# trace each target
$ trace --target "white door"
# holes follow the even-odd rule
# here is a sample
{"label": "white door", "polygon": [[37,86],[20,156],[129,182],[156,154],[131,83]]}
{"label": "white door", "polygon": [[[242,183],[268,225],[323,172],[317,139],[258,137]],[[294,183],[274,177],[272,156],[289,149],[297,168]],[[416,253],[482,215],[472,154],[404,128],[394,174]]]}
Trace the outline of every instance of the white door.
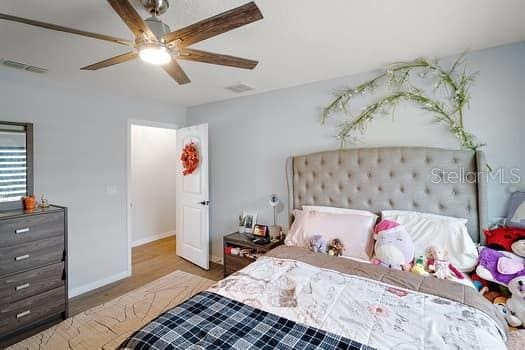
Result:
{"label": "white door", "polygon": [[176,146],[179,157],[185,145],[193,142],[199,153],[199,163],[196,170],[191,174],[184,176],[182,162],[178,160],[176,179],[176,251],[178,255],[205,269],[209,269],[209,204],[208,151],[208,124],[202,124],[176,130]]}

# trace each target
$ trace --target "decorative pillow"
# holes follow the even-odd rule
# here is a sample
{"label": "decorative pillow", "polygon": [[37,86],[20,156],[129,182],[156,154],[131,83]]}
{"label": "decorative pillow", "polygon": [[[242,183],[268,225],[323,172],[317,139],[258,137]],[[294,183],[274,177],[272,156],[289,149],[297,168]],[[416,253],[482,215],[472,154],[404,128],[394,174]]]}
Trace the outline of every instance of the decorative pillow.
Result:
{"label": "decorative pillow", "polygon": [[427,250],[432,246],[440,247],[448,252],[450,262],[463,272],[468,272],[473,271],[478,262],[478,252],[475,244],[469,235],[466,227],[467,219],[457,218],[431,214],[407,211],[382,211],[382,218],[396,221],[404,226],[414,241],[415,247],[415,256],[427,255]]}
{"label": "decorative pillow", "polygon": [[378,216],[370,211],[353,209],[346,208],[342,208],[323,206],[303,206],[303,210],[306,211],[314,211],[330,213],[337,214],[356,214],[361,215],[372,216],[376,218],[377,221]]}
{"label": "decorative pillow", "polygon": [[521,228],[525,228],[525,192],[518,191],[513,193],[510,198],[507,219],[507,226]]}
{"label": "decorative pillow", "polygon": [[305,237],[304,231],[305,217],[306,212],[301,210],[294,210],[294,220],[285,239],[284,244],[288,246],[297,246],[304,247],[308,241],[308,237]]}
{"label": "decorative pillow", "polygon": [[[372,254],[373,246],[372,238],[376,217],[367,215],[357,214],[338,214],[314,211],[303,211],[303,230],[301,238],[306,237],[306,240],[297,245],[308,248],[310,238],[317,236],[322,236],[326,242],[330,242],[335,239],[339,239],[343,246],[342,256],[351,257],[362,259],[369,260]],[[300,241],[294,238],[294,242]]]}

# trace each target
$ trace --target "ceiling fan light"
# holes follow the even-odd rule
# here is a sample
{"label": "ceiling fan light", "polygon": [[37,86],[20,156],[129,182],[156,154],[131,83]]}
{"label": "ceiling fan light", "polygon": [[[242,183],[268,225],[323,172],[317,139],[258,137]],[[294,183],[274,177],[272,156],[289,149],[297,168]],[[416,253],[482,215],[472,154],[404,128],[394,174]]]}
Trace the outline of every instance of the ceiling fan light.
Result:
{"label": "ceiling fan light", "polygon": [[144,61],[151,64],[158,65],[164,65],[171,62],[172,58],[170,53],[164,46],[158,45],[146,45],[139,49],[139,57]]}

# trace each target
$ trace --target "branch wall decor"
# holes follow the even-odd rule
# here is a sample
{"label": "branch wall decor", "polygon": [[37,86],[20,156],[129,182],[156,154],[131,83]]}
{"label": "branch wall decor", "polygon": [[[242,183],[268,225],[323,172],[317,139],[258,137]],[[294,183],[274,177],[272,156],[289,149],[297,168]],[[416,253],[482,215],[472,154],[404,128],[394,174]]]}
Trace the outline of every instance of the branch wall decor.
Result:
{"label": "branch wall decor", "polygon": [[[393,114],[396,106],[401,102],[410,102],[428,112],[432,115],[435,122],[446,126],[449,130],[458,140],[462,148],[475,151],[486,144],[479,141],[475,135],[465,129],[464,124],[464,112],[469,107],[470,95],[469,90],[477,73],[469,72],[462,55],[447,69],[440,65],[439,61],[425,58],[420,58],[407,62],[399,62],[391,64],[378,76],[357,86],[345,89],[337,93],[334,100],[323,110],[322,125],[331,117],[342,114],[345,118],[338,126],[339,131],[337,135],[342,147],[353,137],[357,134],[363,134],[369,123],[375,118],[381,115]],[[350,104],[356,97],[368,94],[373,95],[377,88],[384,85],[388,92],[361,108],[357,113],[352,113]],[[432,89],[426,89],[416,86],[427,82],[431,82]]]}

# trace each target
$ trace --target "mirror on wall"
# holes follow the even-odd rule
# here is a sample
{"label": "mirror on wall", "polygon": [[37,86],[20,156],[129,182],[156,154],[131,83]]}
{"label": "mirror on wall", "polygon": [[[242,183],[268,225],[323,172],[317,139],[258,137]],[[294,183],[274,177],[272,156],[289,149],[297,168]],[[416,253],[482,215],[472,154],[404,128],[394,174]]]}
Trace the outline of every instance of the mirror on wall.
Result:
{"label": "mirror on wall", "polygon": [[0,122],[0,210],[5,210],[22,208],[22,197],[33,194],[33,139],[32,135],[33,127],[31,123]]}

